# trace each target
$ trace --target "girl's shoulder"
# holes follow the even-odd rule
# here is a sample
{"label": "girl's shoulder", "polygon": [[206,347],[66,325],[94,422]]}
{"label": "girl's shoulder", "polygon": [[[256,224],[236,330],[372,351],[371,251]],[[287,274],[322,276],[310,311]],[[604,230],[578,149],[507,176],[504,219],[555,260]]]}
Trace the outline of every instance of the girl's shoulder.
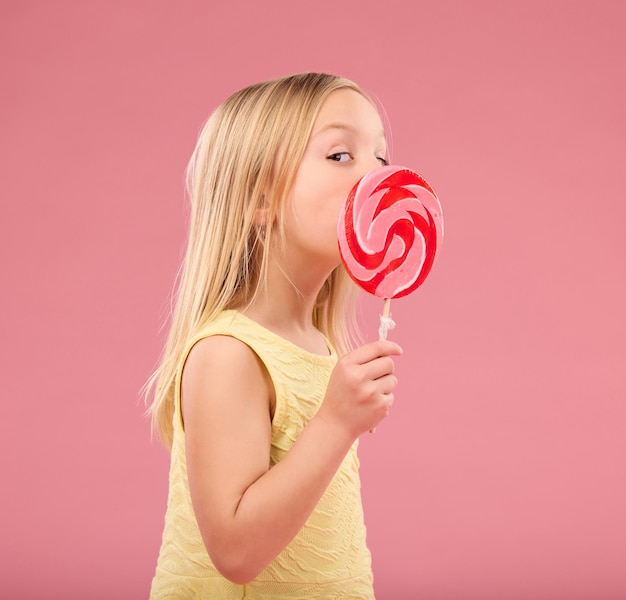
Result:
{"label": "girl's shoulder", "polygon": [[219,382],[253,381],[263,384],[267,382],[267,373],[259,359],[258,354],[245,342],[231,335],[218,334],[203,336],[191,347],[185,360],[181,375],[185,384],[201,383],[201,388],[209,384],[213,387],[223,387]]}
{"label": "girl's shoulder", "polygon": [[[201,329],[191,341],[179,368],[179,384],[180,396],[185,398],[185,413],[197,416],[204,410],[210,409],[212,404],[208,399],[213,399],[216,405],[236,407],[235,399],[245,399],[248,410],[253,403],[265,407],[274,403],[274,392],[268,372],[254,347],[246,339],[246,335],[236,335],[240,328],[235,311],[226,311],[231,314],[222,313]],[[230,400],[226,403],[222,402],[225,398]]]}
{"label": "girl's shoulder", "polygon": [[247,370],[258,362],[251,339],[258,337],[258,333],[250,331],[251,325],[242,314],[234,310],[225,310],[202,326],[189,342],[181,364],[186,372],[193,370],[197,367],[204,369],[208,363],[225,377],[236,375]]}

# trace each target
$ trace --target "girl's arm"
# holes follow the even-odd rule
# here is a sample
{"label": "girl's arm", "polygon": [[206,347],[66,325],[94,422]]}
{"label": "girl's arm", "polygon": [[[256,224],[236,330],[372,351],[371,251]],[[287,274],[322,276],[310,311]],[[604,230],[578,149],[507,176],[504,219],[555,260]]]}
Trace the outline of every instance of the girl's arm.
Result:
{"label": "girl's arm", "polygon": [[206,549],[217,569],[232,582],[243,584],[255,578],[290,542],[308,519],[356,438],[362,433],[371,429],[387,414],[397,381],[393,374],[392,355],[402,353],[394,342],[378,341],[358,348],[341,359],[333,371],[322,407],[304,429],[286,456],[270,470],[269,463],[271,436],[270,405],[275,392],[266,370],[255,353],[239,340],[226,336],[212,336],[197,343],[190,353],[183,372],[182,393],[189,484],[194,510]]}

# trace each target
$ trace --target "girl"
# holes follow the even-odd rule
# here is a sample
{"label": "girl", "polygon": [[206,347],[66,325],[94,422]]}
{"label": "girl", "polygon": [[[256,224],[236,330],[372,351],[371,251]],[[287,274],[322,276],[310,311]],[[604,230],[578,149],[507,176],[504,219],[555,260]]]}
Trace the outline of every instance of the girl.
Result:
{"label": "girl", "polygon": [[161,365],[152,379],[157,388],[151,410],[153,422],[171,453],[168,505],[161,548],[150,598],[272,599],[281,598],[373,598],[371,562],[365,539],[356,451],[358,435],[373,429],[389,412],[396,384],[392,356],[402,352],[394,342],[376,341],[349,351],[352,322],[343,315],[355,291],[340,263],[335,230],[340,208],[351,187],[368,171],[386,163],[386,144],[381,120],[372,102],[354,82],[326,74],[306,73],[257,84],[237,92],[215,111],[202,131],[188,169],[188,189],[192,204],[189,240],[169,337]]}

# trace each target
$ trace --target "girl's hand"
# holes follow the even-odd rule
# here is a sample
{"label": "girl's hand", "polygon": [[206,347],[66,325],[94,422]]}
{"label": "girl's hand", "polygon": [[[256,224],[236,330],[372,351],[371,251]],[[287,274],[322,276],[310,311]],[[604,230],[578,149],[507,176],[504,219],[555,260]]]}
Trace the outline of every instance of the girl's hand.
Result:
{"label": "girl's hand", "polygon": [[386,417],[393,402],[397,379],[394,375],[394,364],[392,356],[402,354],[402,349],[395,342],[380,340],[359,347],[342,357],[338,362],[331,376],[324,401],[318,413],[318,417],[341,429],[354,439],[364,432],[374,429],[381,420]]}

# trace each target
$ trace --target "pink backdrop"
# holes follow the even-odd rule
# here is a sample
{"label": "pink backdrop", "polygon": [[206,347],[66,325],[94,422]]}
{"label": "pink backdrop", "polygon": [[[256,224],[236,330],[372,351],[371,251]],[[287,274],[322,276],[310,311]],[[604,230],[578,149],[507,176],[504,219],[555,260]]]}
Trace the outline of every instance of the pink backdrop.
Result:
{"label": "pink backdrop", "polygon": [[[393,161],[420,171],[439,192],[446,218],[446,245],[425,287],[392,306],[398,327],[392,334],[406,349],[398,364],[400,387],[390,419],[361,444],[364,501],[379,600],[480,600],[611,600],[626,597],[626,324],[624,160],[626,156],[626,3],[619,1],[540,1],[260,2],[23,0],[2,2],[0,9],[0,199],[2,378],[0,533],[0,597],[8,599],[145,599],[158,552],[166,499],[168,454],[151,438],[137,393],[159,356],[164,318],[185,235],[183,170],[202,121],[229,93],[251,82],[302,70],[327,70],[353,78],[383,101],[393,128]],[[365,300],[362,322],[373,338],[379,304]]]}

